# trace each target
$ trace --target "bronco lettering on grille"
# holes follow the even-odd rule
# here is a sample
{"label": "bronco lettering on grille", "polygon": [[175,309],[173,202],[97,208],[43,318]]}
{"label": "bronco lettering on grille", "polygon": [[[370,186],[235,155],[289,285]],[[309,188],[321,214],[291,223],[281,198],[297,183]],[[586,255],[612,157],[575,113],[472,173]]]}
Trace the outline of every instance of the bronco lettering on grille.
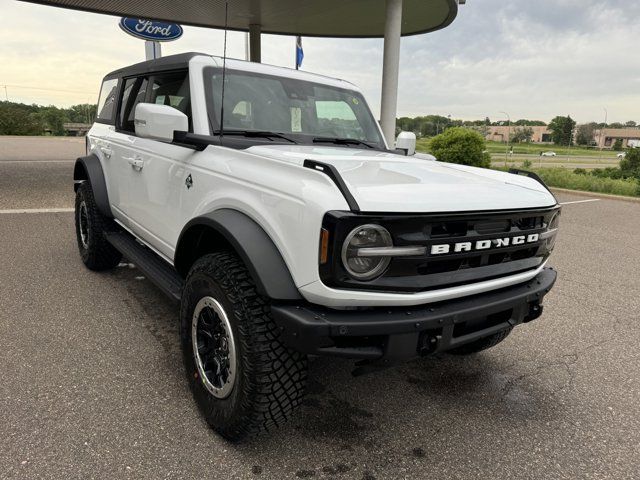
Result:
{"label": "bronco lettering on grille", "polygon": [[538,241],[540,236],[538,233],[533,234],[511,237],[506,237],[487,240],[481,240],[473,242],[460,242],[452,244],[436,244],[432,245],[430,251],[431,255],[438,255],[450,253],[457,253],[484,250],[505,247],[512,245],[523,245],[529,243],[534,243]]}

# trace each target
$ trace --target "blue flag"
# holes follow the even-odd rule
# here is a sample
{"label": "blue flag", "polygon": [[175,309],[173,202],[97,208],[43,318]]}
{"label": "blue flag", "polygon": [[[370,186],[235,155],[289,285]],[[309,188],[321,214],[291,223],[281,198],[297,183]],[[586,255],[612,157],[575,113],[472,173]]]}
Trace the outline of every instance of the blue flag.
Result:
{"label": "blue flag", "polygon": [[304,58],[304,54],[302,46],[302,40],[301,36],[297,36],[296,39],[296,69],[299,69],[302,65],[303,60]]}

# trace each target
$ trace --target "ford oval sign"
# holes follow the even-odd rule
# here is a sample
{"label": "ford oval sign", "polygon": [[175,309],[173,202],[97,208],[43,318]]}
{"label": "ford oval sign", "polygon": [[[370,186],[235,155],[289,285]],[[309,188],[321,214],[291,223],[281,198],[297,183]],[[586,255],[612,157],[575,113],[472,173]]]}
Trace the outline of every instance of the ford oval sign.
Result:
{"label": "ford oval sign", "polygon": [[165,22],[122,17],[119,26],[127,33],[135,37],[151,41],[168,41],[175,40],[182,36],[183,32],[183,28],[179,25]]}

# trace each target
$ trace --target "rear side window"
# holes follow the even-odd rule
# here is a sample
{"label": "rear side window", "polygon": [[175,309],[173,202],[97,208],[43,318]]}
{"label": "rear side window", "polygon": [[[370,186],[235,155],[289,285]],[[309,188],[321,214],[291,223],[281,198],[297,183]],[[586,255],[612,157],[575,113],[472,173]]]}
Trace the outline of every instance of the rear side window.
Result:
{"label": "rear side window", "polygon": [[114,119],[114,113],[116,98],[118,79],[110,79],[103,82],[99,98],[97,110],[97,120],[106,123],[112,123]]}

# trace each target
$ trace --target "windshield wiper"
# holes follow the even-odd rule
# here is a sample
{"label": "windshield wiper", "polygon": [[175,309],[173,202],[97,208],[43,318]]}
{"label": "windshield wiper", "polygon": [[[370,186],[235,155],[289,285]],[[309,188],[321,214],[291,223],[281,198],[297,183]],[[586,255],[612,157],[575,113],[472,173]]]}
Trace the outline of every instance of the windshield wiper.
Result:
{"label": "windshield wiper", "polygon": [[[267,138],[280,138],[288,141],[292,143],[297,143],[296,141],[289,137],[283,134],[275,132],[267,131],[243,130],[233,130],[223,129],[223,135],[240,135],[248,137]],[[214,131],[214,135],[220,135],[220,130]]]}
{"label": "windshield wiper", "polygon": [[376,147],[367,142],[361,140],[355,139],[343,138],[321,137],[316,137],[312,139],[314,143],[331,143],[341,145],[363,145],[369,148],[376,148]]}

